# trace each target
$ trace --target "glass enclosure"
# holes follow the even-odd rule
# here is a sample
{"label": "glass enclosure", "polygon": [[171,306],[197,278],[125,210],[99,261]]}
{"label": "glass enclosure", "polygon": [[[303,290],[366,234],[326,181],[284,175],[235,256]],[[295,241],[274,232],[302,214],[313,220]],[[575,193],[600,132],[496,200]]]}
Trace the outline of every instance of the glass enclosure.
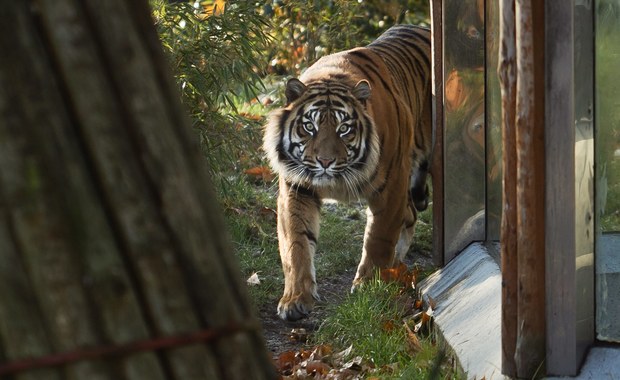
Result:
{"label": "glass enclosure", "polygon": [[[587,338],[595,328],[599,340],[620,342],[620,220],[620,83],[617,72],[620,67],[620,0],[575,0],[567,4],[573,6],[574,34],[573,38],[574,60],[573,86],[575,183],[575,257],[576,316],[578,344],[590,342]],[[473,241],[499,241],[502,209],[502,168],[501,95],[497,71],[499,47],[499,9],[497,0],[444,0],[442,4],[443,26],[444,132],[444,259],[446,263]],[[591,297],[593,283],[596,287],[596,304]]]}
{"label": "glass enclosure", "polygon": [[594,270],[594,211],[595,207],[594,184],[594,125],[593,116],[594,98],[593,13],[592,0],[575,0],[574,5],[574,42],[573,83],[575,140],[575,149],[574,153],[575,163],[575,275],[576,297],[575,301],[577,345],[585,350],[592,342],[594,327]]}
{"label": "glass enclosure", "polygon": [[486,158],[485,141],[485,105],[484,101],[485,77],[485,34],[484,27],[485,13],[484,0],[447,0],[443,2],[444,52],[443,74],[445,86],[444,101],[444,193],[445,197],[444,216],[445,262],[449,261],[453,256],[473,241],[485,240],[485,162]]}
{"label": "glass enclosure", "polygon": [[486,201],[486,240],[499,242],[502,210],[502,141],[501,118],[501,93],[498,72],[499,48],[499,10],[498,1],[487,1],[486,8],[486,95]]}
{"label": "glass enclosure", "polygon": [[595,47],[596,77],[595,83],[596,143],[596,197],[597,201],[596,214],[597,221],[596,236],[596,326],[597,338],[601,340],[620,342],[620,163],[620,87],[617,71],[620,66],[620,0],[597,0],[595,17],[596,29]]}

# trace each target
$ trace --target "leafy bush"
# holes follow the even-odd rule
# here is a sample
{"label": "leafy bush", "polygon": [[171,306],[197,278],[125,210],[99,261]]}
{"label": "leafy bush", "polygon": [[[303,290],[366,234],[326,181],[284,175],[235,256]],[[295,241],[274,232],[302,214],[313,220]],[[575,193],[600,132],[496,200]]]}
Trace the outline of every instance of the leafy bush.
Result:
{"label": "leafy bush", "polygon": [[363,0],[354,1],[344,0],[268,0],[260,2],[214,0],[206,1],[177,1],[151,0],[154,18],[163,45],[169,56],[183,101],[191,116],[220,192],[225,194],[230,188],[230,178],[236,177],[246,169],[260,164],[263,155],[260,146],[263,118],[268,110],[263,104],[277,102],[281,96],[283,77],[295,76],[321,56],[337,51],[367,44],[391,25],[400,22],[428,24],[428,3],[422,0],[399,0],[395,1]]}
{"label": "leafy bush", "polygon": [[297,75],[301,71],[322,56],[342,50],[365,45],[372,41],[386,29],[397,23],[409,23],[421,25],[429,25],[428,1],[414,0],[384,1],[380,0],[316,0],[312,1],[292,0],[273,0],[264,5],[262,13],[272,19],[273,27],[271,33],[278,43],[269,55],[271,73]]}
{"label": "leafy bush", "polygon": [[184,103],[191,115],[194,126],[198,129],[214,174],[236,169],[236,165],[245,153],[256,151],[256,147],[247,144],[260,139],[260,122],[239,113],[237,105],[255,98],[262,88],[261,71],[266,66],[265,51],[270,40],[266,32],[270,29],[268,19],[258,13],[254,3],[243,1],[227,2],[192,2],[170,3],[160,0],[151,2],[153,13],[162,43],[169,56]]}

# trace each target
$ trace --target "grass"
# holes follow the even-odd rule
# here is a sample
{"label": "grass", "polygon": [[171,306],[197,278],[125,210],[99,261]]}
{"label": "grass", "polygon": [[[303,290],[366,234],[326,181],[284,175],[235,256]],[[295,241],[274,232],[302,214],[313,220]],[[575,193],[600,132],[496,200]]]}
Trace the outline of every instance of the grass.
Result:
{"label": "grass", "polygon": [[401,287],[394,283],[384,283],[378,277],[364,285],[363,289],[349,296],[342,304],[333,306],[314,338],[317,343],[330,342],[337,350],[352,346],[352,356],[360,356],[372,362],[379,371],[372,373],[373,378],[388,379],[398,378],[417,379],[440,378],[459,378],[458,373],[446,362],[446,349],[436,342],[432,333],[420,339],[420,348],[414,349],[403,323],[407,302],[411,298],[403,294]]}
{"label": "grass", "polygon": [[[381,379],[404,378],[458,378],[457,374],[449,364],[442,345],[436,342],[432,334],[420,339],[422,349],[413,351],[402,321],[406,298],[399,287],[376,279],[365,285],[362,290],[347,296],[341,304],[326,306],[326,317],[311,341],[343,349],[353,344],[352,356],[361,356],[379,369],[371,375]],[[224,182],[226,189],[219,194],[244,279],[257,272],[261,282],[260,286],[248,286],[248,290],[256,308],[272,307],[278,300],[283,287],[283,278],[277,245],[276,220],[276,185],[272,183],[255,182],[243,175],[228,177]],[[349,205],[328,203],[324,205],[321,212],[321,231],[315,261],[319,281],[340,275],[345,271],[355,270],[361,255],[365,222],[364,206],[360,204]],[[412,249],[430,251],[432,244],[431,209],[420,214],[416,230],[416,239]]]}

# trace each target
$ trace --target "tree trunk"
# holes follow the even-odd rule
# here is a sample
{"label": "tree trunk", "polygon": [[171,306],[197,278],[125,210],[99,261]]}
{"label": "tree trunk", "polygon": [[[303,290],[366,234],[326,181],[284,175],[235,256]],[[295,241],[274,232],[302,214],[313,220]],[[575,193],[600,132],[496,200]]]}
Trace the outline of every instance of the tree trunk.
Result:
{"label": "tree trunk", "polygon": [[0,377],[16,370],[15,379],[217,379],[270,378],[275,376],[234,259],[203,160],[179,101],[151,20],[147,1],[42,0],[6,2],[0,8],[0,251],[0,364]]}

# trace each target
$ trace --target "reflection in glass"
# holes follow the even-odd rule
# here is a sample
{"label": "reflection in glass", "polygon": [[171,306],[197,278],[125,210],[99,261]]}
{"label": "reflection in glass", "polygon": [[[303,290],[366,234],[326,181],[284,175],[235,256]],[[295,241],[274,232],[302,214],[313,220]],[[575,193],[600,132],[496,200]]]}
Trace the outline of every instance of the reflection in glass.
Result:
{"label": "reflection in glass", "polygon": [[484,59],[484,0],[448,0],[443,3],[444,27],[444,67],[445,89],[444,118],[445,122],[444,137],[444,180],[445,202],[444,208],[446,256],[449,259],[471,242],[485,239],[485,150]]}
{"label": "reflection in glass", "polygon": [[486,8],[486,108],[486,158],[487,162],[486,173],[487,178],[486,189],[486,211],[487,215],[486,232],[486,239],[492,241],[499,241],[502,209],[502,142],[501,119],[501,94],[498,71],[499,47],[499,10],[498,1],[487,1]]}
{"label": "reflection in glass", "polygon": [[593,113],[593,38],[593,10],[591,1],[575,1],[574,14],[574,107],[575,129],[575,264],[576,272],[575,276],[577,293],[576,304],[577,339],[579,345],[586,345],[591,342],[594,329],[594,298],[588,295],[594,294],[594,211],[595,207],[594,186],[594,136]]}
{"label": "reflection in glass", "polygon": [[595,40],[596,50],[596,137],[596,192],[597,206],[596,291],[597,296],[596,329],[598,339],[620,342],[620,164],[620,86],[618,82],[618,68],[620,68],[620,0],[597,0],[596,5],[596,36]]}

